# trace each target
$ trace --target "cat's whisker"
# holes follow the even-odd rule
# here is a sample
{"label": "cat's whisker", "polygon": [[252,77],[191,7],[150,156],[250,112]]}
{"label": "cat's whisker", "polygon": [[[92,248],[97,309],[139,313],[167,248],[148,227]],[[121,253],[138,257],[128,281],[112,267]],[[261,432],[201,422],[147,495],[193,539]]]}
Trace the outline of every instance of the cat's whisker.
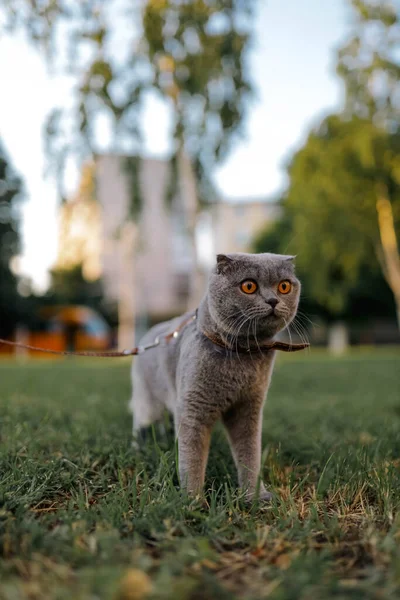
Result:
{"label": "cat's whisker", "polygon": [[309,344],[306,338],[298,331],[299,332],[297,332],[302,342],[303,343],[308,345],[309,346],[305,349],[309,352],[310,351]]}
{"label": "cat's whisker", "polygon": [[[257,319],[260,315],[260,311],[254,311],[253,315],[250,322],[248,332],[248,334],[251,326],[253,330],[253,336],[257,346],[259,352],[262,354],[258,341],[257,336],[256,327],[257,323]],[[251,349],[249,341],[249,336],[248,339],[248,344],[250,355],[251,357]]]}
{"label": "cat's whisker", "polygon": [[225,359],[227,359],[230,352],[231,356],[232,354],[232,342],[235,338],[235,336],[236,330],[240,323],[241,323],[241,319],[236,318],[229,328],[227,334],[227,339],[230,344],[231,348],[230,349],[227,345],[226,351],[226,355]]}
{"label": "cat's whisker", "polygon": [[299,337],[302,343],[307,344],[309,343],[308,337],[307,333],[304,328],[300,323],[296,323],[296,319],[295,318],[291,324],[291,325],[296,333]]}
{"label": "cat's whisker", "polygon": [[233,313],[230,315],[226,316],[220,320],[221,324],[226,324],[229,331],[233,331],[232,330],[237,324],[241,319],[241,317],[245,316],[242,310],[240,310]]}
{"label": "cat's whisker", "polygon": [[240,331],[244,325],[245,325],[249,318],[247,315],[243,315],[243,317],[236,323],[236,327],[237,328],[233,327],[232,335],[231,346],[230,352],[232,353],[233,347],[235,346],[238,359],[240,362],[240,360],[237,343],[238,342],[238,338]]}
{"label": "cat's whisker", "polygon": [[253,316],[250,320],[248,327],[247,334],[247,346],[249,350],[251,360],[253,360],[252,357],[250,343],[249,336],[250,332],[250,328],[252,325],[254,317]]}
{"label": "cat's whisker", "polygon": [[241,363],[238,351],[237,342],[239,333],[242,326],[247,320],[247,317],[243,317],[239,323],[238,324],[232,336],[231,347],[231,353],[233,350],[233,348],[235,348],[236,354],[239,361]]}
{"label": "cat's whisker", "polygon": [[285,323],[285,326],[287,330],[289,335],[290,345],[292,345],[292,338],[290,330],[290,325],[287,320],[283,317],[282,317]]}
{"label": "cat's whisker", "polygon": [[244,316],[243,312],[240,308],[239,310],[234,312],[229,315],[225,315],[224,317],[220,317],[220,320],[221,324],[227,323],[229,327],[230,322],[236,323],[238,318],[239,317]]}
{"label": "cat's whisker", "polygon": [[306,320],[313,326],[317,325],[316,324],[313,320],[309,318],[309,316],[305,314],[305,313],[300,310],[298,310],[296,316],[297,317],[302,318]]}
{"label": "cat's whisker", "polygon": [[295,323],[291,323],[290,327],[292,327],[294,332],[300,339],[303,344],[305,341],[299,329],[297,328]]}
{"label": "cat's whisker", "polygon": [[241,330],[251,318],[247,316],[241,324],[237,331],[236,336],[235,343],[236,353],[238,357],[238,358],[240,361],[239,356],[238,349],[239,335]]}
{"label": "cat's whisker", "polygon": [[[304,340],[304,342],[309,344],[309,339],[308,332],[301,326],[300,326],[297,324],[296,326],[301,328],[302,334],[302,336]],[[308,350],[310,350],[310,347],[308,347]]]}
{"label": "cat's whisker", "polygon": [[236,353],[238,357],[239,362],[240,361],[238,349],[239,334],[241,330],[248,321],[251,323],[252,316],[247,316],[244,321],[241,324],[237,331],[236,337],[236,341],[235,345],[236,349]]}
{"label": "cat's whisker", "polygon": [[225,318],[220,320],[226,327],[225,333],[228,339],[231,338],[231,341],[234,341],[236,332],[236,327],[242,324],[242,318],[246,319],[251,316],[253,311],[247,314],[242,310],[240,310]]}
{"label": "cat's whisker", "polygon": [[307,333],[307,325],[301,321],[301,316],[296,315],[294,319],[293,318],[293,323],[300,327],[304,332],[305,333]]}
{"label": "cat's whisker", "polygon": [[262,352],[258,342],[256,330],[256,319],[254,319],[253,326],[254,332],[254,336],[257,346],[259,353],[262,354]]}
{"label": "cat's whisker", "polygon": [[304,335],[308,338],[308,331],[306,327],[299,321],[295,321],[296,326],[303,331]]}
{"label": "cat's whisker", "polygon": [[301,316],[299,316],[299,317],[295,319],[297,323],[301,324],[305,329],[314,328],[314,325],[304,320],[303,320]]}

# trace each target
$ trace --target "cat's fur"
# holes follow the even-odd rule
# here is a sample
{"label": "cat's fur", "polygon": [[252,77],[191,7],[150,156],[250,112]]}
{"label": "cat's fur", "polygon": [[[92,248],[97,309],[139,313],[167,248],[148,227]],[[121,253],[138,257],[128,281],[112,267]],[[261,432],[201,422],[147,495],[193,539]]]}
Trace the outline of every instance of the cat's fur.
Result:
{"label": "cat's fur", "polygon": [[[260,468],[261,452],[262,409],[274,365],[275,351],[260,354],[257,345],[269,341],[292,321],[296,314],[300,293],[300,283],[294,274],[293,257],[270,254],[239,254],[218,255],[216,265],[210,277],[207,292],[198,309],[198,317],[183,328],[179,335],[163,347],[156,347],[135,358],[133,365],[133,394],[131,405],[134,416],[134,434],[160,418],[165,408],[173,414],[179,452],[179,469],[181,485],[191,494],[200,493],[203,487],[212,427],[220,418],[226,429],[237,469],[240,486],[245,489],[250,500],[257,490]],[[184,316],[155,326],[142,339],[141,344],[152,343],[155,338],[171,332],[183,321]],[[259,285],[255,294],[247,295],[240,289],[241,281],[252,279]],[[280,294],[277,288],[282,279],[292,282],[292,290],[286,295]],[[215,335],[227,345],[228,350],[211,342],[202,332]],[[269,499],[270,495],[262,483],[259,489],[260,499]],[[247,354],[236,352],[237,346],[252,350]]]}

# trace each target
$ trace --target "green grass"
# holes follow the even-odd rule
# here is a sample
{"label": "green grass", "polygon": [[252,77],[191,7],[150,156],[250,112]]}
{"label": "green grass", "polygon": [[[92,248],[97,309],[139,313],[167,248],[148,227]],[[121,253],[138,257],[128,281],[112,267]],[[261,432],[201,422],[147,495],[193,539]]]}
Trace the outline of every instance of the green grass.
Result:
{"label": "green grass", "polygon": [[157,437],[138,454],[130,446],[131,421],[126,409],[129,395],[129,362],[117,362],[40,362],[21,365],[0,362],[0,600],[144,598],[151,582],[150,599],[196,600],[241,598],[245,600],[399,598],[400,592],[400,354],[395,349],[378,352],[351,353],[347,358],[331,359],[321,352],[279,358],[265,411],[263,464],[265,479],[279,496],[271,507],[247,507],[236,491],[236,475],[222,429],[215,430],[207,475],[206,502],[184,498],[177,489],[174,440]]}

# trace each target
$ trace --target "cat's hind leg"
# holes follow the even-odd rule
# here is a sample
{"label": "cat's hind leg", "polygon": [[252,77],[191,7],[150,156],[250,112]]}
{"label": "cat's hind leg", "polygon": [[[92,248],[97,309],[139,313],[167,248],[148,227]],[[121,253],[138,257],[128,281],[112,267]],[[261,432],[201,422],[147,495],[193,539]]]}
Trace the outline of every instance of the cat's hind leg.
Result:
{"label": "cat's hind leg", "polygon": [[132,370],[132,386],[133,390],[131,400],[129,405],[130,409],[133,414],[133,429],[134,443],[139,444],[144,441],[148,435],[149,430],[152,424],[161,419],[164,408],[154,397],[145,381],[137,364],[134,362]]}

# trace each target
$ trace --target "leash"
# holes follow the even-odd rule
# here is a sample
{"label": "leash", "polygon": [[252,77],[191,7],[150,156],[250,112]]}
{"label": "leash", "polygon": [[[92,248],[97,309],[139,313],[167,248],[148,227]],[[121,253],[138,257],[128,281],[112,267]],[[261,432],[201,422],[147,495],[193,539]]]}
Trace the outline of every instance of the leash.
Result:
{"label": "leash", "polygon": [[309,343],[290,344],[280,341],[275,341],[268,344],[258,345],[250,347],[243,347],[239,345],[232,347],[227,346],[219,336],[207,332],[202,332],[204,336],[208,338],[213,344],[235,354],[237,353],[242,354],[251,354],[252,351],[260,353],[266,353],[272,350],[278,350],[286,352],[296,352],[305,349],[309,347]]}
{"label": "leash", "polygon": [[118,350],[101,352],[87,351],[79,351],[75,352],[71,351],[60,351],[38,347],[11,341],[0,338],[0,345],[3,344],[14,347],[31,350],[31,351],[63,356],[87,357],[108,358],[116,358],[139,355],[150,349],[169,342],[173,338],[177,338],[181,330],[191,321],[197,319],[197,313],[193,313],[189,318],[184,320],[174,331],[162,337],[158,336],[155,339],[152,343],[135,347],[131,349],[119,351]]}
{"label": "leash", "polygon": [[[38,352],[62,356],[88,357],[107,358],[116,358],[139,355],[152,348],[166,344],[172,339],[176,339],[183,328],[191,322],[197,320],[197,310],[192,314],[181,322],[175,330],[161,337],[158,335],[152,343],[135,347],[131,349],[119,351],[118,350],[101,352],[87,351],[60,351],[48,349],[11,341],[0,338],[0,344],[6,345]],[[263,353],[273,350],[279,350],[287,352],[295,352],[309,347],[309,343],[295,344],[290,344],[280,341],[276,341],[252,348],[244,348],[239,346],[233,349],[228,347],[220,338],[210,333],[202,332],[204,336],[216,345],[232,352],[246,353],[250,353],[252,349]]]}

